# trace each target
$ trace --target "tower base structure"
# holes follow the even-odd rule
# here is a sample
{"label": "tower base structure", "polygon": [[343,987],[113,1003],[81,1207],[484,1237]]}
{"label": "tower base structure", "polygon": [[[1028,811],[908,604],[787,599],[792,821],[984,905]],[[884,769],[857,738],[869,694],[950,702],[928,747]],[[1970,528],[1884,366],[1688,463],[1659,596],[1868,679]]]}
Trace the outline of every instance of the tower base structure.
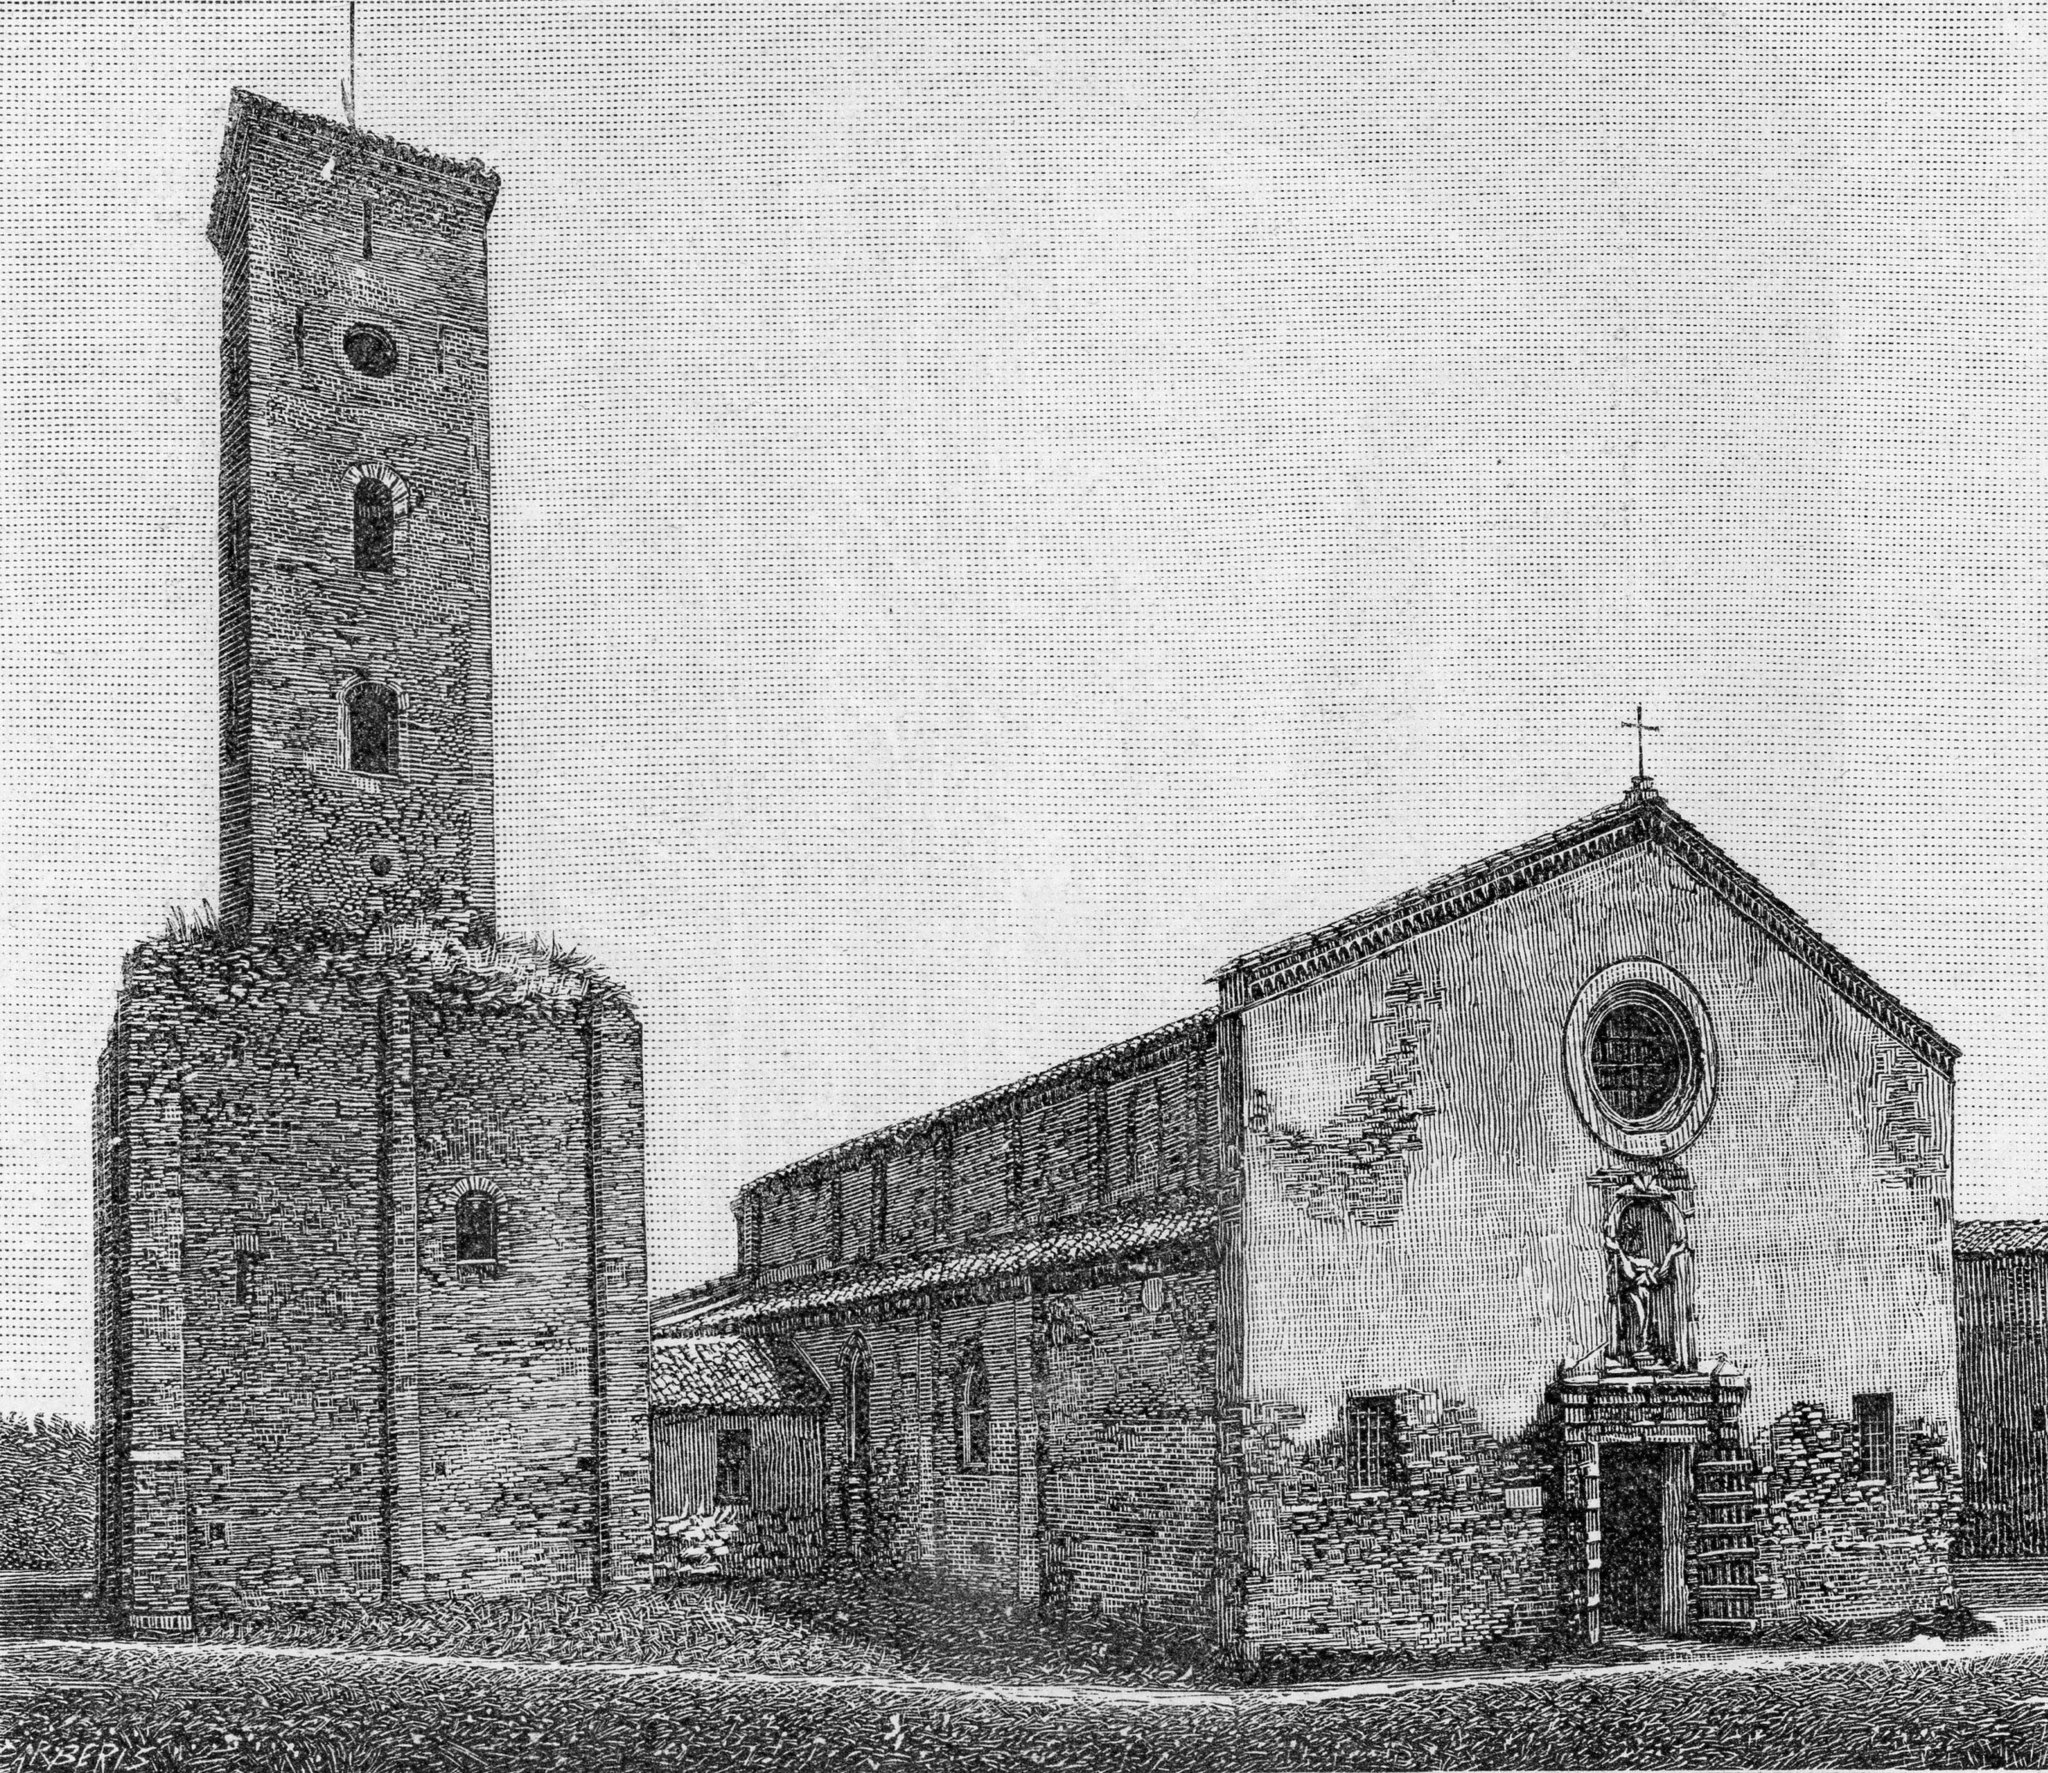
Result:
{"label": "tower base structure", "polygon": [[129,959],[95,1097],[95,1240],[102,1599],[128,1633],[164,1636],[314,1602],[635,1588],[651,1580],[640,1029],[626,1000],[588,966],[536,948],[418,928],[361,936],[178,937],[142,946]]}

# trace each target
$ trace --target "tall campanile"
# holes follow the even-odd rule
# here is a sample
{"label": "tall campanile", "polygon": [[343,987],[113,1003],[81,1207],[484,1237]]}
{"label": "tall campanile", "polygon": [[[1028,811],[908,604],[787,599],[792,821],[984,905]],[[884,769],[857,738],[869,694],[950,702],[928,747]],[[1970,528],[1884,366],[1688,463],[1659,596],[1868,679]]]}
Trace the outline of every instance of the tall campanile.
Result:
{"label": "tall campanile", "polygon": [[494,909],[486,230],[499,186],[491,171],[370,136],[236,92],[209,229],[223,268],[221,569],[221,897],[224,922],[259,931],[279,926],[367,927],[392,916],[490,920]]}
{"label": "tall campanile", "polygon": [[490,172],[235,93],[209,230],[223,267],[221,573],[222,917],[173,924],[128,954],[93,1104],[100,1592],[121,1628],[139,1634],[201,1633],[310,1603],[633,1589],[651,1578],[641,1031],[626,995],[582,958],[499,931],[493,892],[489,494],[485,232],[499,184]]}

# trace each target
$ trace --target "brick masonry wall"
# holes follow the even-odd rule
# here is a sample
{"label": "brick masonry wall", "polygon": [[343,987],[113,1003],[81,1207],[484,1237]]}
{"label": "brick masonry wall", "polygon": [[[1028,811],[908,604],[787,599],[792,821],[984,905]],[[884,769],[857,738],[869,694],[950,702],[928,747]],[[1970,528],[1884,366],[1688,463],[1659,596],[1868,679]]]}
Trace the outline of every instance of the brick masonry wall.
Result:
{"label": "brick masonry wall", "polygon": [[1764,1516],[1758,1536],[1758,1616],[1765,1626],[1925,1615],[1955,1602],[1950,1556],[1957,1506],[1953,1450],[1945,1432],[1919,1421],[1898,1424],[1894,1475],[1888,1482],[1863,1471],[1856,1424],[1817,1405],[1797,1406],[1770,1426],[1756,1450],[1763,1476]]}
{"label": "brick masonry wall", "polygon": [[[807,1326],[792,1339],[829,1389],[832,1406],[822,1425],[821,1536],[828,1558],[887,1569],[936,1571],[939,1554],[934,1515],[934,1384],[931,1331],[926,1313],[913,1309],[902,1314]],[[869,1451],[863,1462],[849,1440],[847,1403],[849,1366],[857,1348],[865,1351],[871,1377],[869,1393]]]}
{"label": "brick masonry wall", "polygon": [[1342,1424],[1310,1435],[1303,1410],[1266,1407],[1256,1414],[1244,1450],[1250,1507],[1247,1640],[1261,1647],[1303,1651],[1378,1650],[1454,1651],[1493,1641],[1538,1639],[1570,1621],[1567,1596],[1578,1551],[1558,1499],[1556,1446],[1538,1430],[1506,1444],[1488,1433],[1467,1404],[1411,1390],[1396,1395],[1396,1484],[1386,1493],[1354,1494],[1349,1487]]}
{"label": "brick masonry wall", "polygon": [[247,202],[237,193],[219,216],[217,241],[222,262],[221,451],[218,510],[220,759],[219,831],[222,911],[231,921],[246,926],[252,917],[256,894],[253,795],[254,748],[250,584],[252,553],[250,294]]}
{"label": "brick masonry wall", "polygon": [[[489,429],[485,228],[497,180],[238,94],[212,230],[224,267],[223,503],[224,915],[236,926],[305,921],[360,928],[385,915],[493,913],[490,676]],[[342,751],[342,699],[363,677],[393,686],[401,700],[398,771],[380,778],[350,772]],[[355,558],[353,473],[389,477],[401,489],[393,570],[359,571]],[[385,378],[359,373],[342,355],[343,336],[359,322],[381,326],[397,344],[398,367]]]}
{"label": "brick masonry wall", "polygon": [[[926,1297],[837,1322],[803,1321],[783,1331],[829,1385],[833,1404],[821,1427],[820,1540],[828,1560],[919,1572],[1016,1602],[1209,1634],[1213,1625],[1216,1455],[1216,1281],[1209,1270],[1185,1270],[1115,1279],[1052,1275],[1007,1284],[986,1298],[944,1301]],[[959,1398],[970,1351],[978,1351],[990,1381],[987,1460],[977,1469],[964,1460]],[[857,1349],[871,1370],[869,1456],[861,1460],[850,1440],[846,1387]],[[691,1481],[663,1465],[706,1456],[658,1430],[656,1495],[693,1493]]]}
{"label": "brick masonry wall", "polygon": [[[110,1160],[99,1252],[101,1296],[113,1302],[100,1377],[117,1448],[163,1455],[113,1471],[120,1565],[133,1613],[168,1610],[187,1584],[199,1623],[254,1607],[336,1596],[480,1592],[589,1582],[606,1538],[611,1582],[646,1581],[649,1561],[637,1035],[616,999],[594,1009],[590,977],[550,973],[538,961],[437,968],[331,941],[222,947],[203,941],[149,945],[130,958],[104,1090],[130,1105],[124,1201]],[[472,1188],[500,1198],[503,1262],[495,1277],[457,1270],[453,1260],[453,1207]],[[600,1276],[593,1276],[589,1241],[592,1180],[608,1195]],[[592,1022],[603,1020],[615,1060],[592,1068]],[[601,1350],[605,1395],[592,1383],[592,1348]],[[158,1137],[138,1140],[146,1107]]]}
{"label": "brick masonry wall", "polygon": [[[577,1019],[534,1009],[481,1015],[429,1005],[416,1018],[412,1047],[419,1184],[423,1499],[427,1593],[529,1587],[537,1574],[579,1583],[590,1581],[594,1552],[596,1464],[592,1412],[591,1314],[586,1242],[584,1051]],[[502,1263],[498,1273],[460,1270],[454,1260],[457,1199],[480,1188],[499,1199]]]}
{"label": "brick masonry wall", "polygon": [[[1698,1139],[1677,1158],[1692,1189],[1692,1336],[1702,1361],[1724,1358],[1751,1381],[1740,1434],[1751,1448],[1788,1410],[1814,1403],[1845,1419],[1857,1392],[1892,1392],[1898,1418],[1953,1436],[1956,1412],[1950,1237],[1950,1085],[1659,851],[1634,848],[1529,890],[1244,1013],[1244,1401],[1256,1431],[1242,1456],[1252,1534],[1284,1532],[1293,1466],[1262,1443],[1279,1431],[1308,1454],[1336,1433],[1347,1394],[1436,1395],[1482,1446],[1513,1447],[1532,1434],[1558,1369],[1601,1351],[1612,1333],[1598,1176],[1629,1167],[1588,1132],[1569,1096],[1560,1047],[1574,997],[1606,965],[1649,958],[1674,967],[1702,997],[1720,1057],[1715,1105]],[[1354,1582],[1328,1557],[1282,1548],[1247,1561],[1247,1643],[1282,1645],[1362,1629]],[[1923,1600],[1938,1605],[1941,1581],[1930,1562]]]}
{"label": "brick masonry wall", "polygon": [[1959,1360],[1964,1447],[1959,1552],[1982,1558],[2048,1557],[2048,1254],[2030,1253],[1959,1256],[1956,1263]]}
{"label": "brick masonry wall", "polygon": [[1108,1616],[1148,1628],[1162,1624],[1200,1635],[1212,1633],[1216,1543],[1217,1416],[1215,1371],[1217,1287],[1213,1272],[1193,1272],[1040,1295],[1036,1316],[1036,1438],[1046,1599],[1055,1613]]}

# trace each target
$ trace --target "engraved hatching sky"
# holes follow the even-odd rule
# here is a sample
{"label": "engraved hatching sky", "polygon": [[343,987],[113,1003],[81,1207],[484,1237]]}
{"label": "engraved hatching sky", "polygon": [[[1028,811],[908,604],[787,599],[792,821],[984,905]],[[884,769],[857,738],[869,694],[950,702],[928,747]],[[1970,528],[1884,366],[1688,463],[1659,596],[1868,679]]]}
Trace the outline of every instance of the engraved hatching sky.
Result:
{"label": "engraved hatching sky", "polygon": [[[2045,1213],[2042,868],[2048,809],[2040,595],[2048,533],[2041,381],[2048,24],[1994,5],[761,7],[748,3],[570,9],[363,2],[365,122],[504,173],[492,235],[499,811],[504,924],[581,944],[635,992],[647,1024],[653,1276],[670,1288],[728,1261],[732,1187],[774,1163],[1202,1006],[1214,965],[1616,798],[1633,762],[1618,722],[1639,699],[1669,729],[1651,763],[1677,805],[1963,1048],[1957,1197],[1964,1215]],[[0,1405],[88,1407],[89,1083],[125,948],[214,890],[216,267],[202,232],[231,83],[334,113],[341,6],[4,8],[0,554],[8,718],[0,722]]]}

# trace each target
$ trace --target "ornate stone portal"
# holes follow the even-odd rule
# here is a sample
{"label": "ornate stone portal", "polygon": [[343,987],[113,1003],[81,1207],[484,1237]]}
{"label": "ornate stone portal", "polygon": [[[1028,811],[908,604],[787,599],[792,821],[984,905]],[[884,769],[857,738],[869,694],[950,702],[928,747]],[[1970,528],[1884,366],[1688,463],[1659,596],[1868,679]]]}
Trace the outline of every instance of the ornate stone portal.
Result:
{"label": "ornate stone portal", "polygon": [[[1735,1522],[1705,1518],[1732,1494],[1726,1473],[1747,1465],[1739,1454],[1737,1421],[1748,1381],[1725,1362],[1701,1371],[1696,1362],[1691,1325],[1691,1186],[1682,1171],[1670,1166],[1656,1171],[1608,1172],[1593,1178],[1603,1197],[1599,1223],[1609,1271],[1610,1339],[1605,1350],[1561,1370],[1555,1391],[1563,1422],[1564,1493],[1582,1506],[1584,1526],[1584,1620],[1587,1642],[1596,1643],[1615,1625],[1677,1636],[1696,1625],[1688,1568],[1691,1539],[1715,1538],[1712,1561],[1717,1578],[1731,1546],[1739,1558],[1739,1536],[1724,1529],[1749,1524],[1746,1507]],[[1728,1611],[1717,1585],[1716,1614]]]}

